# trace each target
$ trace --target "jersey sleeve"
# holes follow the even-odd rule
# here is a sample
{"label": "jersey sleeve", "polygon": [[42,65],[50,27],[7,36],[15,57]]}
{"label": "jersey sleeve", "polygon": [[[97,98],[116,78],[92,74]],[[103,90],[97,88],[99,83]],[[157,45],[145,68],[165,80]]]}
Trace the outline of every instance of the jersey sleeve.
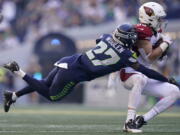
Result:
{"label": "jersey sleeve", "polygon": [[135,29],[138,35],[138,40],[146,40],[150,41],[150,40],[153,35],[153,33],[152,28],[149,27],[145,25],[141,24],[136,24],[135,27]]}
{"label": "jersey sleeve", "polygon": [[111,37],[111,35],[109,34],[105,34],[101,35],[97,40],[96,38],[96,44],[97,44],[102,40],[108,38],[106,37]]}

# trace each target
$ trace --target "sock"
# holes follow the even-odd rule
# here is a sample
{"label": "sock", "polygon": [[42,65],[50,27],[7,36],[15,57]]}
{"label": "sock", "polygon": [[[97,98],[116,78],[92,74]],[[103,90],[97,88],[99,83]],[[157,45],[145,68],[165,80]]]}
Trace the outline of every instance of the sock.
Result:
{"label": "sock", "polygon": [[144,115],[143,116],[145,121],[147,121],[155,117],[158,113],[155,108],[154,106],[151,110]]}
{"label": "sock", "polygon": [[136,115],[136,110],[132,109],[128,109],[126,122],[128,122],[130,119],[134,120]]}
{"label": "sock", "polygon": [[23,71],[24,70],[19,69],[19,71],[15,71],[13,72],[22,78],[27,74]]}
{"label": "sock", "polygon": [[15,101],[16,101],[18,97],[17,96],[15,92],[13,92],[12,95],[12,100]]}

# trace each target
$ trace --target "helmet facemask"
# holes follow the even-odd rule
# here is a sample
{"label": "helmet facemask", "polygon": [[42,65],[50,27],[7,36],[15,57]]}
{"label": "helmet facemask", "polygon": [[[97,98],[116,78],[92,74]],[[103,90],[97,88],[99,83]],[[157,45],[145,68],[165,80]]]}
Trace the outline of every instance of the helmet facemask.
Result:
{"label": "helmet facemask", "polygon": [[158,31],[163,29],[164,31],[166,29],[168,22],[165,18],[166,17],[160,17],[156,20],[159,20],[157,21],[158,23],[156,29]]}

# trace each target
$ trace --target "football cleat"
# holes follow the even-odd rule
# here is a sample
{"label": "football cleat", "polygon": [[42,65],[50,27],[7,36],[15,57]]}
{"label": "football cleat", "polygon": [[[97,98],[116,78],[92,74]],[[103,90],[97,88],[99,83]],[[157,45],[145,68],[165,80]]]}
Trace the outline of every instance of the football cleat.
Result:
{"label": "football cleat", "polygon": [[138,129],[135,123],[131,118],[127,123],[126,122],[123,128],[124,133],[125,132],[134,133],[142,133],[142,130]]}
{"label": "football cleat", "polygon": [[18,63],[14,61],[3,65],[3,67],[11,71],[11,72],[18,71],[19,71],[20,68],[18,64],[16,64]]}
{"label": "football cleat", "polygon": [[134,121],[138,129],[142,127],[143,125],[147,125],[147,122],[145,121],[143,116],[138,116],[134,119],[136,120]]}
{"label": "football cleat", "polygon": [[13,103],[14,103],[16,102],[12,99],[13,93],[14,92],[8,91],[4,91],[4,111],[7,112],[9,111],[10,107]]}

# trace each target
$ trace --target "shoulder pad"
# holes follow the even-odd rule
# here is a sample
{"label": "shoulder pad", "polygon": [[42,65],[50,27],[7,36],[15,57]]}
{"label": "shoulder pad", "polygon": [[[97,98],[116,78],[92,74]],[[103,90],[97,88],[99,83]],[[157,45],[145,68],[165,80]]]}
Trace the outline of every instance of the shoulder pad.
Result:
{"label": "shoulder pad", "polygon": [[138,40],[149,40],[149,42],[152,36],[153,36],[153,32],[152,28],[149,27],[149,26],[142,24],[136,24],[135,27],[135,29],[138,35]]}
{"label": "shoulder pad", "polygon": [[96,38],[96,44],[97,44],[102,40],[107,38],[110,37],[112,38],[112,35],[110,34],[105,34],[101,35],[97,40]]}

